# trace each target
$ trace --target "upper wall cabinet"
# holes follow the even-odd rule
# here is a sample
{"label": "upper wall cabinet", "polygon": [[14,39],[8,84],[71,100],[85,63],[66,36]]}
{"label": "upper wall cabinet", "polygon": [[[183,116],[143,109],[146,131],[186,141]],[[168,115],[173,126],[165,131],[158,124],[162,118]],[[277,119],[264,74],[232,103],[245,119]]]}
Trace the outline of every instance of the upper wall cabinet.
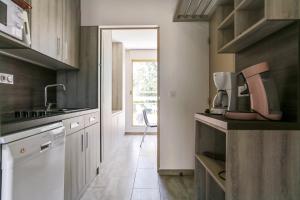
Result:
{"label": "upper wall cabinet", "polygon": [[79,67],[79,57],[80,35],[80,19],[81,14],[80,9],[80,0],[64,0],[64,9],[63,22],[64,20],[63,27],[63,62],[64,62],[74,67]]}
{"label": "upper wall cabinet", "polygon": [[26,45],[25,43],[14,38],[0,31],[0,53],[12,57],[41,66],[56,70],[75,69],[79,69],[80,21],[80,0],[31,0],[32,8],[30,11],[31,39],[31,46]]}
{"label": "upper wall cabinet", "polygon": [[63,24],[63,0],[32,0],[32,5],[33,9],[32,10],[31,25],[32,49],[33,49],[42,53],[58,60],[62,60]]}
{"label": "upper wall cabinet", "polygon": [[235,53],[240,51],[289,24],[296,20],[300,19],[300,0],[227,0],[228,4],[223,6],[219,6],[216,12],[219,17],[220,21],[218,28],[218,43],[219,53]]}
{"label": "upper wall cabinet", "polygon": [[40,52],[65,63],[71,66],[78,68],[79,64],[79,50],[80,28],[80,0],[32,0],[32,18],[31,22],[32,32],[32,48]]}

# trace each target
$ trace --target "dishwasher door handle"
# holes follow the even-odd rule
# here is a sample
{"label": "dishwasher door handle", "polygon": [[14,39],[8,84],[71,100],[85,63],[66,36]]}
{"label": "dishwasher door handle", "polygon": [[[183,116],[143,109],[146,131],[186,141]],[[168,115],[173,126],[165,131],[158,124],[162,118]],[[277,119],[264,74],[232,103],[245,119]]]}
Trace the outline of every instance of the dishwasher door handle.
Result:
{"label": "dishwasher door handle", "polygon": [[40,146],[40,151],[41,153],[46,151],[51,147],[52,143],[50,140],[49,142],[45,143]]}
{"label": "dishwasher door handle", "polygon": [[90,120],[88,121],[92,122],[96,120],[96,118],[94,117],[90,117]]}
{"label": "dishwasher door handle", "polygon": [[79,127],[80,123],[78,122],[74,122],[70,124],[70,129],[73,129]]}

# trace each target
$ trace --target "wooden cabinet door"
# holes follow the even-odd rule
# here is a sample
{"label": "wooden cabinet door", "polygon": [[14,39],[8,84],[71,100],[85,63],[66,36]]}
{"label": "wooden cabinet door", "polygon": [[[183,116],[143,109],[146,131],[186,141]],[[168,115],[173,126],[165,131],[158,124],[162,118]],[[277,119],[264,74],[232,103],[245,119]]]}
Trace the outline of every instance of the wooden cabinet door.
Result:
{"label": "wooden cabinet door", "polygon": [[86,184],[89,184],[93,179],[96,175],[96,173],[98,165],[97,163],[98,161],[97,157],[98,153],[98,148],[101,149],[99,148],[101,147],[97,147],[98,134],[100,134],[100,130],[99,124],[95,124],[85,129],[85,136],[86,156]]}
{"label": "wooden cabinet door", "polygon": [[32,6],[33,8],[31,12],[31,29],[32,49],[36,50],[42,53],[58,60],[62,60],[62,40],[63,18],[63,0],[32,0]]}
{"label": "wooden cabinet door", "polygon": [[100,166],[101,158],[100,160],[101,156],[101,136],[100,129],[101,131],[100,124],[101,123],[98,123],[94,125],[95,129],[95,142],[96,148],[95,146],[96,156],[96,170],[97,172],[97,168],[101,167]]}
{"label": "wooden cabinet door", "polygon": [[79,55],[80,33],[80,21],[81,17],[80,8],[80,0],[64,0],[64,9],[63,36],[63,62],[68,64],[74,67],[79,67]]}
{"label": "wooden cabinet door", "polygon": [[83,190],[85,186],[85,159],[84,138],[84,130],[75,133],[71,135],[71,144],[70,142],[71,150],[70,156],[71,168],[71,199],[73,200],[78,199],[78,197]]}
{"label": "wooden cabinet door", "polygon": [[64,200],[72,200],[72,190],[71,185],[72,187],[72,183],[71,166],[72,168],[71,161],[71,156],[72,148],[71,150],[72,140],[72,135],[68,135],[66,138],[65,149],[65,174],[64,191]]}

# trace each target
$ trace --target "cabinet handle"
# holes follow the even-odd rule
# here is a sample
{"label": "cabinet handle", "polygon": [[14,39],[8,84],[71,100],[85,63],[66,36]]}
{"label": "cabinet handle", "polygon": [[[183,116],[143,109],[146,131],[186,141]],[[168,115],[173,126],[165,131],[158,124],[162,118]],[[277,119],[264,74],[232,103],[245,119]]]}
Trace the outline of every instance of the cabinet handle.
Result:
{"label": "cabinet handle", "polygon": [[96,120],[96,118],[94,117],[90,117],[90,122],[92,122]]}
{"label": "cabinet handle", "polygon": [[60,37],[57,37],[57,55],[60,55],[60,41],[61,43],[60,39],[61,41]]}
{"label": "cabinet handle", "polygon": [[52,143],[51,141],[50,141],[46,143],[41,145],[40,147],[40,151],[41,153],[45,151],[46,151],[51,147]]}
{"label": "cabinet handle", "polygon": [[84,140],[83,136],[84,137],[82,133],[81,135],[81,150],[83,153],[84,149],[84,141],[82,140]]}
{"label": "cabinet handle", "polygon": [[79,126],[80,123],[79,122],[75,122],[70,124],[70,129],[73,129]]}
{"label": "cabinet handle", "polygon": [[86,148],[88,148],[89,142],[88,143],[89,138],[88,134],[89,135],[88,131],[86,134]]}
{"label": "cabinet handle", "polygon": [[63,60],[68,60],[68,54],[69,50],[68,43],[67,41],[64,42],[63,51]]}

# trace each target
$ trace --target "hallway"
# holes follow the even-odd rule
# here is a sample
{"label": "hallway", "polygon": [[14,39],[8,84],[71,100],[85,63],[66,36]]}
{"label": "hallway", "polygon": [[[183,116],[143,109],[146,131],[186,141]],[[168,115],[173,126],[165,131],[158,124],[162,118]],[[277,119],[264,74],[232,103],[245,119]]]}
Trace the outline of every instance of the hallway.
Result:
{"label": "hallway", "polygon": [[119,147],[112,153],[111,160],[103,165],[99,176],[94,181],[84,195],[81,200],[188,200],[193,199],[193,177],[191,176],[182,177],[176,176],[159,176],[157,173],[156,144],[157,146],[156,136],[146,136],[142,148],[139,147],[141,136],[121,136],[119,143]]}

